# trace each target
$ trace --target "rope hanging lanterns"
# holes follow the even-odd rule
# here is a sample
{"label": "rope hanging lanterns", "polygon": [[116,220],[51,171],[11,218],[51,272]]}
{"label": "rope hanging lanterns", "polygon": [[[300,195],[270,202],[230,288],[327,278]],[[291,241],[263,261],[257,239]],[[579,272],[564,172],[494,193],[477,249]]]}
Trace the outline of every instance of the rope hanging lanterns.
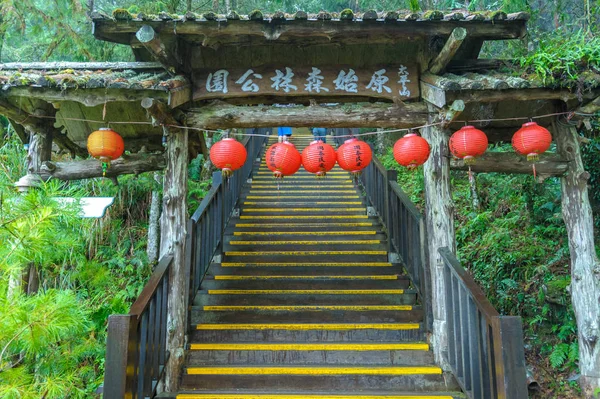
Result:
{"label": "rope hanging lanterns", "polygon": [[87,146],[88,152],[92,157],[101,160],[103,176],[105,176],[106,172],[110,165],[110,162],[120,157],[124,151],[124,142],[122,137],[116,132],[110,128],[100,128],[100,129],[91,133],[87,141]]}
{"label": "rope hanging lanterns", "polygon": [[210,150],[210,157],[211,161],[217,168],[222,170],[223,177],[230,177],[234,171],[240,168],[245,164],[247,157],[247,150],[242,144],[233,138],[224,138],[224,139],[214,144]]}

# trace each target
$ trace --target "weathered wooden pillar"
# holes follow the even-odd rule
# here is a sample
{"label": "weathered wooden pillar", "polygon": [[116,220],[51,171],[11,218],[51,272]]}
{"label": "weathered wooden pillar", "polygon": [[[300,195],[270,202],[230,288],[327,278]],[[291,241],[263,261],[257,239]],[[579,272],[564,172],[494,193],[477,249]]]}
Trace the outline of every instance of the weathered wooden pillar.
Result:
{"label": "weathered wooden pillar", "polygon": [[39,174],[42,163],[51,160],[52,140],[52,132],[43,133],[31,131],[29,144],[27,161],[28,163],[28,173],[33,174]]}
{"label": "weathered wooden pillar", "polygon": [[587,182],[590,176],[584,169],[583,162],[581,157],[579,136],[575,128],[558,121],[554,126],[554,138],[557,144],[558,151],[569,163],[567,174],[561,178],[562,188],[562,206],[563,216],[568,233],[571,262],[571,296],[577,322],[579,346],[579,363],[581,375],[580,384],[584,393],[583,397],[594,398],[600,388],[600,263],[595,251],[594,238],[593,216],[588,194]]}
{"label": "weathered wooden pillar", "polygon": [[167,164],[163,179],[163,209],[161,225],[161,236],[160,257],[172,252],[174,258],[173,265],[170,269],[169,280],[167,327],[167,349],[170,353],[170,357],[166,367],[165,380],[165,392],[175,392],[178,388],[179,379],[184,359],[187,301],[187,282],[185,274],[185,256],[187,213],[187,178],[188,156],[188,131],[183,129],[167,129],[167,148],[166,152]]}
{"label": "weathered wooden pillar", "polygon": [[446,290],[443,270],[444,264],[438,250],[443,247],[448,247],[456,254],[454,218],[454,209],[451,196],[449,152],[448,145],[449,136],[447,131],[439,126],[422,129],[422,135],[429,143],[431,147],[430,158],[424,165],[425,216],[427,235],[428,259],[432,282],[431,296],[433,316],[432,346],[436,361],[445,370],[450,370],[446,359],[448,344],[446,320]]}

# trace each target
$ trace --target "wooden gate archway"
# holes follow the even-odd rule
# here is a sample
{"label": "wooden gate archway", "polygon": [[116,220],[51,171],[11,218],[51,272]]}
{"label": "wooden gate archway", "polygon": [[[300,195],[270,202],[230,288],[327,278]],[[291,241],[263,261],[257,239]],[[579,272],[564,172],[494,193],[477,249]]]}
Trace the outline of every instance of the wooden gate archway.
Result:
{"label": "wooden gate archway", "polygon": [[[167,372],[167,389],[174,390],[184,345],[186,284],[183,266],[186,211],[185,194],[188,158],[208,153],[203,130],[281,126],[300,127],[314,125],[326,127],[411,128],[429,125],[421,131],[432,147],[431,158],[424,167],[429,260],[433,289],[433,346],[437,361],[445,366],[445,283],[440,272],[443,263],[438,250],[443,247],[456,248],[449,171],[464,166],[448,159],[448,137],[457,120],[478,120],[492,142],[507,142],[526,117],[571,112],[595,112],[599,109],[598,88],[579,93],[545,87],[538,79],[512,74],[510,62],[477,58],[485,41],[525,38],[528,15],[497,12],[490,15],[434,12],[400,15],[396,12],[334,15],[323,12],[317,15],[276,13],[268,16],[258,11],[247,16],[203,14],[143,16],[120,12],[111,17],[94,13],[94,35],[99,39],[131,46],[137,63],[81,63],[2,64],[0,110],[7,117],[25,142],[29,133],[38,139],[31,153],[40,154],[39,165],[30,171],[46,179],[53,177],[67,180],[101,176],[100,168],[92,161],[51,162],[46,149],[50,141],[76,156],[84,157],[87,134],[108,122],[123,135],[128,155],[114,164],[108,175],[165,169],[163,238],[161,254],[172,253],[174,265],[170,277],[172,303],[169,312],[169,349],[172,355]],[[553,130],[558,152],[545,157],[538,167],[541,177],[560,176],[563,182],[563,210],[569,235],[574,279],[572,291],[578,322],[581,347],[582,375],[593,387],[600,384],[600,346],[595,344],[600,321],[597,274],[598,259],[594,253],[592,219],[577,133],[551,117],[538,120]],[[530,173],[529,166],[511,154],[489,153],[475,167],[480,172]]]}

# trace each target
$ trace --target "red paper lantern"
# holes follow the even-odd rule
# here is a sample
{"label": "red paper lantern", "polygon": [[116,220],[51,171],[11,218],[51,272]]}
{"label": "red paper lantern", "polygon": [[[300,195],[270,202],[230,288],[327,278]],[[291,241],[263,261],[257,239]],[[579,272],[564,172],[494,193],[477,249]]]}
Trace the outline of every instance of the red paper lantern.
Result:
{"label": "red paper lantern", "polygon": [[279,178],[292,175],[298,171],[302,162],[302,158],[300,154],[293,144],[289,142],[274,143],[266,152],[266,162],[268,167],[273,173],[274,177]]}
{"label": "red paper lantern", "polygon": [[102,164],[103,175],[105,175],[111,161],[120,157],[124,151],[124,142],[122,137],[116,132],[109,128],[101,128],[97,131],[95,131],[88,136],[87,146],[89,154],[93,157],[100,160]]}
{"label": "red paper lantern", "polygon": [[319,177],[324,177],[328,171],[329,171],[335,166],[336,160],[336,153],[331,145],[324,143],[320,140],[309,143],[311,144],[305,148],[302,153],[302,162],[304,169],[310,173],[314,173]]}
{"label": "red paper lantern", "polygon": [[357,174],[369,165],[372,159],[372,151],[368,144],[355,138],[347,140],[338,148],[337,155],[337,161],[341,168],[352,173]]}
{"label": "red paper lantern", "polygon": [[449,146],[451,153],[457,158],[464,160],[465,164],[469,165],[475,163],[475,158],[485,153],[488,146],[488,138],[484,132],[472,126],[464,126],[450,137]]}
{"label": "red paper lantern", "polygon": [[226,177],[230,176],[234,171],[240,168],[245,164],[247,157],[247,150],[242,144],[233,138],[226,138],[212,145],[210,152],[210,158],[212,163],[218,168],[222,170],[222,174]]}
{"label": "red paper lantern", "polygon": [[512,145],[515,151],[521,155],[527,156],[528,161],[535,161],[539,158],[539,154],[543,153],[548,150],[552,141],[552,137],[549,131],[543,127],[539,126],[536,122],[529,122],[522,125],[522,128],[517,131],[513,136],[512,141]]}
{"label": "red paper lantern", "polygon": [[430,147],[427,141],[423,138],[414,133],[409,133],[396,142],[393,149],[393,154],[396,161],[401,165],[411,169],[416,168],[426,162],[430,154]]}

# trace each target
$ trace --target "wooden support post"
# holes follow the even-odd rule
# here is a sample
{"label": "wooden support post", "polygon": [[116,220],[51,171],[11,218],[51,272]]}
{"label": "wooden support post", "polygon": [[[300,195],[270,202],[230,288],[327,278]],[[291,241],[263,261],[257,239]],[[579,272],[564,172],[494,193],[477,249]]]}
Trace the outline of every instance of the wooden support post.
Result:
{"label": "wooden support post", "polygon": [[571,262],[571,296],[577,322],[579,346],[579,363],[581,375],[580,384],[583,391],[583,397],[594,398],[600,388],[600,263],[595,251],[593,217],[589,199],[587,182],[590,175],[584,170],[580,147],[579,136],[575,128],[564,124],[564,122],[557,121],[554,126],[554,136],[559,153],[570,162],[567,174],[561,179],[562,187],[562,206],[563,216],[568,233]]}
{"label": "wooden support post", "polygon": [[28,173],[35,174],[39,174],[43,162],[51,160],[52,138],[52,131],[48,132],[44,132],[30,131],[30,137],[27,160],[28,164]]}
{"label": "wooden support post", "polygon": [[[431,296],[433,315],[433,326],[432,345],[436,361],[445,370],[451,370],[447,361],[447,354],[448,342],[446,320],[446,290],[443,270],[444,266],[443,260],[439,252],[440,248],[447,247],[456,253],[454,218],[454,209],[451,196],[449,151],[448,146],[449,136],[447,131],[439,126],[433,126],[422,130],[422,135],[429,143],[431,147],[431,154],[428,161],[424,164],[425,212],[425,217],[429,258],[428,262],[431,276]],[[430,122],[434,122],[439,111],[430,105]]]}
{"label": "wooden support post", "polygon": [[185,253],[187,210],[187,178],[188,156],[188,132],[180,129],[174,129],[168,132],[167,147],[167,166],[165,170],[163,181],[163,210],[161,228],[161,244],[160,257],[170,253],[174,256],[173,265],[170,269],[169,282],[169,296],[167,322],[167,349],[171,355],[166,366],[165,391],[174,393],[178,388],[179,379],[184,359],[185,349],[186,316],[187,302],[187,283],[185,269]]}
{"label": "wooden support post", "polygon": [[179,70],[179,63],[175,57],[170,53],[160,39],[156,31],[150,25],[143,25],[136,33],[136,37],[139,41],[164,68],[170,72],[175,72]]}
{"label": "wooden support post", "polygon": [[438,55],[430,65],[429,71],[436,75],[445,70],[445,69],[448,64],[452,59],[456,53],[467,36],[467,29],[459,27],[453,30],[444,46]]}
{"label": "wooden support post", "polygon": [[170,253],[173,257],[173,264],[170,268],[167,317],[167,342],[166,346],[170,356],[165,368],[165,381],[164,388],[168,393],[177,391],[185,355],[185,337],[187,329],[188,282],[186,274],[185,262],[187,225],[187,173],[189,152],[188,143],[188,130],[179,128],[169,128],[168,125],[185,125],[185,121],[176,119],[165,104],[150,98],[142,100],[142,105],[152,117],[154,123],[163,126],[164,135],[167,137],[166,164],[163,180],[163,210],[161,220],[161,227],[160,258]]}

